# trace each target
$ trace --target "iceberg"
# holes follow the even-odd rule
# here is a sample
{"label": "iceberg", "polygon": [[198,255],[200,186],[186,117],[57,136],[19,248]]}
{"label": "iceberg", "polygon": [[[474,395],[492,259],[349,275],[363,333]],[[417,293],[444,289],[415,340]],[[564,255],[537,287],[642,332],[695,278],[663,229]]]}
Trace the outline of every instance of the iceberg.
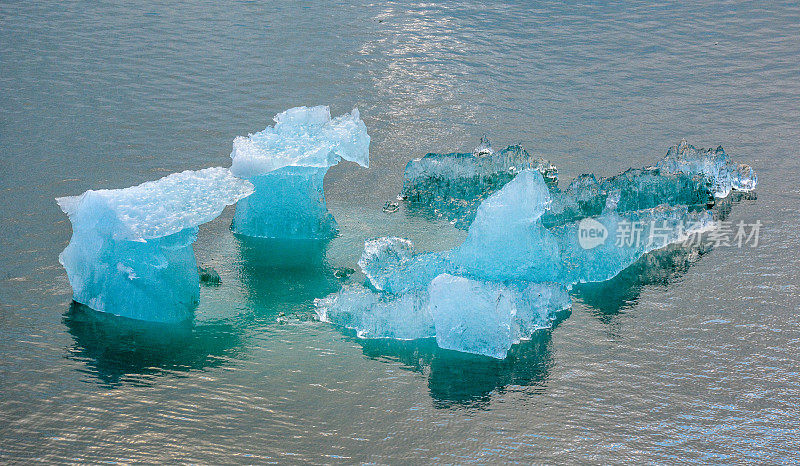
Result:
{"label": "iceberg", "polygon": [[173,322],[190,318],[199,298],[199,274],[192,246],[200,225],[218,217],[224,208],[251,194],[254,189],[251,183],[236,177],[226,168],[218,167],[172,174],[161,179],[122,189],[87,191],[77,196],[56,198],[57,203],[70,219],[73,230],[71,241],[58,258],[66,270],[75,301],[96,310],[139,320]]}
{"label": "iceberg", "polygon": [[512,145],[495,153],[485,135],[472,153],[450,153],[446,154],[430,153],[421,158],[411,160],[405,168],[403,188],[399,197],[407,201],[409,209],[425,214],[444,217],[454,222],[456,227],[466,229],[472,220],[480,203],[489,196],[500,189],[523,170],[532,169],[539,171],[548,183],[556,183],[558,179],[558,169],[552,164],[543,158],[532,156],[520,145]]}
{"label": "iceberg", "polygon": [[249,180],[255,187],[255,194],[237,202],[232,228],[235,233],[257,237],[295,239],[329,239],[337,234],[337,223],[326,207],[323,185],[324,177],[329,168],[341,160],[352,161],[364,167],[369,167],[369,149],[370,137],[357,109],[350,113],[332,119],[328,106],[292,108],[274,116],[275,125],[247,137],[237,137],[233,143],[231,172],[237,177]]}
{"label": "iceberg", "polygon": [[[715,227],[713,205],[732,190],[748,192],[755,188],[757,178],[750,167],[732,163],[720,148],[715,151],[698,151],[683,142],[669,151],[664,160],[654,167],[631,169],[616,176],[598,179],[592,175],[582,175],[562,190],[554,179],[546,179],[541,167],[507,171],[502,184],[484,184],[486,171],[479,169],[494,153],[486,140],[471,154],[431,155],[429,162],[412,161],[407,168],[404,189],[410,203],[423,198],[460,220],[471,219],[464,243],[448,251],[417,253],[412,242],[395,236],[368,240],[358,265],[366,277],[366,285],[348,285],[337,293],[316,302],[317,314],[324,321],[353,329],[361,338],[435,338],[439,347],[504,359],[511,345],[528,338],[534,330],[552,327],[558,314],[571,306],[567,291],[575,284],[608,281],[649,253],[673,245]],[[475,207],[469,203],[482,199]]]}

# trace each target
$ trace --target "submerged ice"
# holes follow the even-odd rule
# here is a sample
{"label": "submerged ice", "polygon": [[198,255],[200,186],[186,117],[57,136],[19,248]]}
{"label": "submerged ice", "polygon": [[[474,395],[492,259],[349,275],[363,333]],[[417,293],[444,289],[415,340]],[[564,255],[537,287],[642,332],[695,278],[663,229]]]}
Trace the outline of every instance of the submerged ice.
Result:
{"label": "submerged ice", "polygon": [[209,168],[197,171],[185,171],[129,188],[108,190],[90,190],[78,196],[57,198],[57,202],[72,222],[73,234],[69,244],[59,257],[73,289],[73,299],[96,310],[136,319],[152,321],[176,321],[188,318],[199,298],[199,276],[192,245],[196,238],[198,226],[216,218],[225,207],[251,194],[254,188],[250,183],[233,176],[227,168]]}
{"label": "submerged ice", "polygon": [[238,202],[232,227],[235,233],[251,236],[277,238],[322,239],[333,237],[337,231],[336,223],[326,206],[323,187],[324,176],[329,168],[342,160],[351,161],[365,167],[369,165],[369,136],[357,109],[350,113],[332,119],[327,106],[293,108],[274,116],[275,125],[247,137],[237,137],[233,143],[231,172],[236,176],[251,181],[255,187],[255,194]]}
{"label": "submerged ice", "polygon": [[[521,170],[493,171],[507,177],[501,185],[485,182],[484,158],[493,154],[483,143],[474,154],[435,155],[425,169],[415,160],[407,166],[404,192],[410,201],[425,198],[457,219],[471,219],[465,242],[452,250],[418,254],[409,240],[392,237],[367,241],[359,265],[367,278],[367,286],[349,285],[336,294],[317,302],[317,312],[321,319],[356,330],[364,338],[411,338],[435,337],[439,347],[503,358],[512,344],[530,337],[535,329],[549,328],[558,313],[571,305],[566,291],[576,283],[605,281],[613,277],[647,253],[681,241],[691,235],[714,227],[709,205],[731,189],[746,191],[755,188],[755,173],[732,163],[722,151],[698,151],[684,143],[672,149],[658,167],[629,170],[617,176],[598,180],[592,175],[581,176],[562,191],[553,179],[546,180],[539,166]],[[480,199],[474,213],[461,207]]]}

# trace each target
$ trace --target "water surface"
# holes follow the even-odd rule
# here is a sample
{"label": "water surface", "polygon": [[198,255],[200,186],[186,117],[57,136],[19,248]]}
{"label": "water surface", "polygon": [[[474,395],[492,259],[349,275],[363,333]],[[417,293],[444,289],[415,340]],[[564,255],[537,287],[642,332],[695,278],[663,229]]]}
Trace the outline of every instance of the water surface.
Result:
{"label": "water surface", "polygon": [[[632,461],[797,462],[800,449],[800,319],[798,235],[800,111],[800,8],[794,3],[725,2],[715,6],[652,5],[630,2],[594,6],[520,2],[376,3],[234,3],[10,2],[0,4],[0,460],[242,462],[290,461],[585,462]],[[585,171],[605,175],[653,163],[683,137],[699,147],[722,145],[734,159],[750,163],[760,175],[757,197],[733,205],[729,220],[764,223],[756,248],[717,248],[695,261],[656,261],[603,285],[576,289],[572,312],[554,330],[516,347],[504,362],[439,350],[433,342],[365,341],[310,318],[313,300],[338,289],[337,267],[354,267],[366,237],[401,234],[429,251],[453,246],[464,236],[448,224],[379,209],[399,192],[406,161],[429,152],[469,151],[485,132],[497,146],[518,143],[559,165],[563,182]],[[124,188],[180,170],[228,164],[232,138],[265,128],[273,115],[291,106],[329,104],[336,115],[358,105],[372,137],[370,170],[347,163],[329,170],[325,193],[343,234],[328,244],[266,243],[234,237],[229,230],[232,210],[201,229],[196,256],[221,272],[222,286],[203,289],[193,325],[157,326],[99,317],[71,302],[69,285],[56,257],[69,241],[70,225],[52,198],[95,188]]]}

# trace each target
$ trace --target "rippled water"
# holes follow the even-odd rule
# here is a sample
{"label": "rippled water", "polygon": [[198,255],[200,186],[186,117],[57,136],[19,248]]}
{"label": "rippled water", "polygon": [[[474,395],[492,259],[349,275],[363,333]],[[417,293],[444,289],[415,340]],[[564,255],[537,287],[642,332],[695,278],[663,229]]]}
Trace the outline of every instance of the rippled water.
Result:
{"label": "rippled water", "polygon": [[[800,461],[800,318],[799,277],[800,8],[795,4],[726,2],[715,6],[612,4],[606,6],[479,2],[356,4],[313,3],[199,2],[172,5],[99,2],[11,2],[0,4],[0,460],[243,462],[285,461],[348,462],[632,461]],[[575,289],[573,312],[553,330],[515,348],[504,362],[439,350],[433,342],[362,341],[309,318],[313,299],[338,289],[335,267],[354,267],[365,238],[389,233],[412,237],[424,250],[450,247],[463,237],[446,223],[381,212],[381,205],[400,190],[405,162],[429,151],[469,150],[486,131],[498,147],[517,142],[558,164],[564,181],[588,170],[604,176],[654,162],[682,137],[699,146],[723,145],[732,158],[752,164],[760,176],[757,197],[734,204],[729,220],[764,223],[758,247],[716,249],[697,260],[657,257],[606,284]],[[337,114],[358,105],[372,136],[371,167],[337,166],[327,175],[327,198],[344,234],[325,246],[252,241],[230,235],[231,211],[201,229],[197,258],[221,271],[222,286],[203,289],[194,325],[164,327],[104,319],[70,303],[70,287],[56,257],[69,240],[70,226],[52,198],[95,188],[128,186],[184,169],[227,164],[233,137],[264,128],[275,113],[296,105],[329,104]]]}

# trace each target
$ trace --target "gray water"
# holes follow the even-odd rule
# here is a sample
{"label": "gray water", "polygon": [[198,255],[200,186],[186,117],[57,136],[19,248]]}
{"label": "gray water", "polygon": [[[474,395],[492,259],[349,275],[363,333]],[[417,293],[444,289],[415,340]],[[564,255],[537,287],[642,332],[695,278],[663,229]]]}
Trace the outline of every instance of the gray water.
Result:
{"label": "gray water", "polygon": [[[585,5],[461,2],[324,3],[148,3],[3,1],[0,12],[0,461],[291,462],[643,462],[797,462],[800,458],[800,330],[798,201],[800,197],[800,8],[795,4],[729,2],[702,6],[631,4]],[[335,267],[354,267],[366,238],[390,233],[409,237],[428,251],[453,246],[464,236],[447,223],[380,211],[384,202],[399,193],[406,161],[429,152],[469,151],[484,132],[499,146],[518,142],[559,166],[563,182],[585,171],[605,175],[653,163],[684,136],[696,146],[723,146],[734,159],[751,164],[760,175],[756,198],[736,201],[728,220],[764,223],[757,247],[719,247],[695,260],[668,260],[632,270],[607,284],[575,289],[573,312],[554,329],[516,347],[504,362],[439,350],[433,342],[366,341],[311,318],[314,300],[339,288]],[[204,287],[193,325],[157,326],[104,318],[71,304],[71,290],[56,257],[70,239],[70,224],[52,199],[94,188],[124,188],[180,170],[228,164],[232,138],[265,128],[274,114],[292,106],[328,104],[335,115],[358,106],[372,136],[370,169],[342,163],[326,177],[326,196],[343,234],[325,246],[250,241],[231,235],[232,209],[202,229],[195,249],[200,262],[216,267],[223,279],[221,287]]]}

